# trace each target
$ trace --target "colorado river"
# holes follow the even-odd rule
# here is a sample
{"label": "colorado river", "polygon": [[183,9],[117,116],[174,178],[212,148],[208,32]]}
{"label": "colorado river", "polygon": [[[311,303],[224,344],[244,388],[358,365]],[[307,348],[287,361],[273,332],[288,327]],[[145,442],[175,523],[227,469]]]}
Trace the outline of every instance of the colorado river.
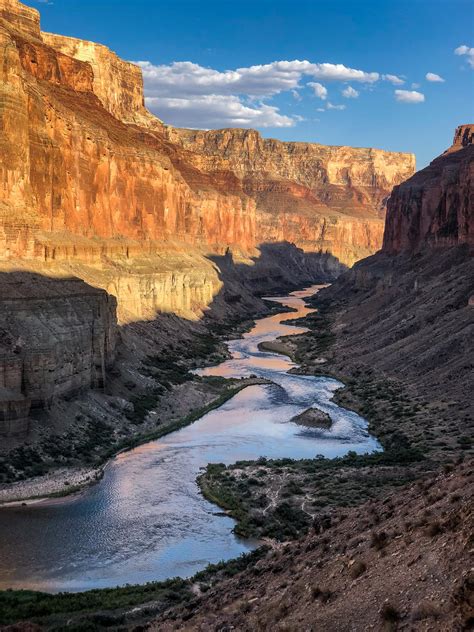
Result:
{"label": "colorado river", "polygon": [[[285,356],[259,351],[258,344],[288,334],[301,333],[304,329],[283,322],[309,313],[303,299],[316,291],[315,287],[273,300],[296,309],[297,313],[278,314],[258,320],[253,329],[242,338],[228,343],[232,358],[215,367],[202,370],[200,374],[233,377],[254,375],[270,379],[274,384],[247,387],[219,408],[203,416],[192,425],[119,456],[107,468],[103,479],[78,497],[36,506],[8,508],[0,511],[0,588],[26,588],[50,591],[74,591],[159,580],[176,576],[190,576],[210,563],[234,557],[253,548],[254,543],[239,539],[231,532],[235,521],[217,514],[220,510],[201,496],[195,480],[200,468],[211,462],[231,463],[240,459],[253,459],[259,456],[305,458],[321,454],[331,457],[353,450],[361,453],[376,450],[379,444],[367,433],[365,421],[355,413],[339,407],[332,400],[334,392],[341,384],[334,379],[288,374],[294,363]],[[332,416],[331,430],[306,430],[288,420],[314,405]]]}

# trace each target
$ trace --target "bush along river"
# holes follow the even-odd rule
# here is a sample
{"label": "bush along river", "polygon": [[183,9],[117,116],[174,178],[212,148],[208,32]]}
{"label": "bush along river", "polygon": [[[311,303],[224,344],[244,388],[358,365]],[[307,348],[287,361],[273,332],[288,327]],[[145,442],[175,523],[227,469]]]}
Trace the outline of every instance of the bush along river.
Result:
{"label": "bush along river", "polygon": [[[235,522],[202,496],[195,480],[207,463],[229,463],[259,458],[312,458],[319,454],[328,457],[340,456],[351,450],[361,454],[381,448],[376,440],[368,434],[366,421],[354,412],[340,407],[332,401],[334,392],[343,385],[332,378],[288,374],[296,366],[288,357],[259,349],[260,343],[275,340],[278,336],[302,333],[306,329],[284,322],[309,314],[304,299],[318,290],[316,286],[271,300],[297,311],[276,314],[259,320],[243,338],[227,342],[232,358],[216,366],[200,370],[200,374],[227,377],[247,377],[252,375],[270,380],[271,384],[253,385],[244,389],[218,408],[204,415],[191,425],[118,456],[109,464],[101,481],[78,496],[35,505],[10,507],[0,511],[0,588],[24,588],[46,591],[75,591],[160,580],[176,576],[189,577],[208,564],[235,557],[254,548],[258,542],[239,538],[232,532]],[[290,420],[312,407],[330,416],[331,427],[305,426]]]}

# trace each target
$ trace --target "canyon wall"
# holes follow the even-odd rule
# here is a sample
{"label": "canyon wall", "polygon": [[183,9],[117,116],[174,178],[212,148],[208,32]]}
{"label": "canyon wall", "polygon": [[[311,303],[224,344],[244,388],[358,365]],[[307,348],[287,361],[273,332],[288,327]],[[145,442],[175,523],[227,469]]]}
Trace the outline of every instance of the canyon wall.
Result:
{"label": "canyon wall", "polygon": [[332,352],[342,371],[366,370],[394,377],[429,401],[450,402],[444,407],[458,412],[456,423],[473,418],[472,390],[473,374],[472,350],[474,345],[474,149],[472,142],[472,124],[457,127],[454,145],[410,179],[395,188],[389,201],[383,251],[360,262],[341,276],[318,296],[318,305],[333,314],[336,343]]}
{"label": "canyon wall", "polygon": [[262,242],[286,239],[309,251],[329,251],[348,265],[378,250],[382,240],[386,201],[393,187],[411,176],[415,169],[415,155],[374,149],[328,146],[312,143],[283,142],[272,139],[264,139],[254,130],[233,129],[201,131],[166,128],[166,134],[169,139],[191,151],[190,159],[197,168],[208,173],[231,172],[238,178],[245,193],[256,201],[257,211],[256,239]]}
{"label": "canyon wall", "polygon": [[474,125],[462,125],[456,129],[452,146],[428,166],[400,185],[395,187],[389,200],[383,246],[383,250],[388,253],[418,252],[428,247],[447,247],[465,243],[474,246],[474,220],[473,216],[474,200]]}
{"label": "canyon wall", "polygon": [[32,407],[47,408],[56,398],[78,392],[85,388],[103,388],[106,381],[106,370],[114,360],[116,337],[116,300],[104,291],[90,286],[78,279],[54,279],[31,273],[11,272],[6,274],[0,273],[0,434],[22,433],[28,429],[28,416]]}

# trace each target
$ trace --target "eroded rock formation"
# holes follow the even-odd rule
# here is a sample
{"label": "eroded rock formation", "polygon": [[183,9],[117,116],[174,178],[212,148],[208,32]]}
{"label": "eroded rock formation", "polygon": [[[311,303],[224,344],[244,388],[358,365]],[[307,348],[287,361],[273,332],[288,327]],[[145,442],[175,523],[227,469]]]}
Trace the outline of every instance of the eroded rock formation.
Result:
{"label": "eroded rock formation", "polygon": [[25,432],[28,426],[28,417],[31,407],[47,408],[55,398],[75,393],[85,388],[102,388],[106,381],[106,370],[114,359],[116,336],[116,300],[104,291],[90,286],[78,279],[54,279],[29,273],[13,272],[0,275],[0,434]]}
{"label": "eroded rock formation", "polygon": [[472,125],[457,128],[454,146],[437,158],[427,167],[395,189],[389,201],[383,251],[358,263],[318,296],[319,305],[336,312],[334,330],[338,332],[334,355],[346,372],[364,366],[404,381],[430,401],[442,397],[449,402],[448,411],[453,411],[456,424],[468,419],[467,410],[472,411],[472,384],[473,374],[472,351],[474,343],[474,315],[471,298],[474,294],[474,144],[458,142],[459,138],[472,138]]}
{"label": "eroded rock formation", "polygon": [[452,246],[464,243],[474,245],[474,220],[473,216],[474,200],[474,125],[462,125],[456,129],[452,146],[428,166],[403,183],[395,188],[388,202],[387,218],[383,246],[383,250],[388,253],[411,252],[418,252],[428,247],[441,247]]}
{"label": "eroded rock formation", "polygon": [[231,172],[239,179],[246,194],[256,200],[257,212],[256,239],[262,242],[286,239],[309,251],[322,250],[331,252],[347,265],[373,253],[380,247],[383,231],[386,200],[392,188],[413,174],[416,160],[412,154],[390,152],[374,149],[328,146],[306,143],[283,142],[272,139],[264,139],[254,130],[233,129],[202,131],[167,128],[166,132],[169,139],[192,151],[190,159],[197,168],[208,173]]}

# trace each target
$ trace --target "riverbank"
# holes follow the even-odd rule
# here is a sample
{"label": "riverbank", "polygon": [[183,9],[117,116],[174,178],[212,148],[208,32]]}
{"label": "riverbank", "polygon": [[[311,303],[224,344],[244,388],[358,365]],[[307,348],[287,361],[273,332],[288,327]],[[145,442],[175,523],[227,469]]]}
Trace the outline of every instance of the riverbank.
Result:
{"label": "riverbank", "polygon": [[256,318],[288,310],[273,302],[257,296],[246,310],[239,310],[230,305],[226,319],[223,309],[197,323],[166,315],[159,316],[155,323],[148,323],[144,331],[128,331],[123,335],[114,366],[108,372],[104,389],[78,393],[76,397],[54,399],[47,411],[36,410],[31,418],[27,436],[14,435],[3,438],[0,448],[0,502],[29,497],[43,494],[66,495],[96,480],[106,462],[124,447],[134,446],[147,441],[151,437],[162,436],[162,430],[199,411],[223,394],[227,387],[222,379],[201,379],[192,373],[192,369],[216,365],[229,357],[226,340],[240,337],[252,328]]}
{"label": "riverbank", "polygon": [[182,428],[192,423],[207,413],[219,407],[246,387],[258,384],[270,384],[268,380],[257,378],[246,378],[239,380],[222,380],[222,393],[207,404],[196,409],[183,418],[165,423],[155,430],[143,435],[136,436],[116,447],[116,452],[106,459],[100,466],[92,468],[61,468],[47,473],[46,475],[19,482],[6,486],[0,487],[0,508],[20,505],[29,505],[49,501],[62,499],[79,493],[100,480],[108,463],[119,454],[140,445],[157,439]]}
{"label": "riverbank", "polygon": [[[226,467],[210,465],[199,479],[199,484],[206,497],[222,507],[239,522],[234,530],[240,535],[284,540],[298,537],[307,532],[316,517],[333,512],[336,507],[349,507],[382,497],[401,485],[430,475],[442,466],[451,467],[465,454],[469,458],[471,442],[463,433],[461,411],[459,421],[449,423],[448,415],[454,413],[449,400],[430,401],[416,383],[408,383],[362,363],[342,365],[338,359],[336,314],[328,305],[294,322],[309,329],[306,333],[281,337],[275,342],[261,344],[263,349],[288,355],[297,365],[290,373],[335,378],[345,385],[334,393],[334,401],[339,405],[356,412],[367,420],[369,432],[378,439],[384,449],[383,455],[351,456],[343,459],[259,461],[242,462]],[[315,308],[319,308],[317,295],[308,301]]]}
{"label": "riverbank", "polygon": [[[293,322],[307,328],[307,332],[292,336],[282,336],[274,342],[259,344],[260,349],[288,355],[297,365],[289,373],[335,378],[344,385],[334,393],[334,401],[339,405],[356,412],[367,420],[369,432],[379,440],[384,449],[383,453],[368,455],[350,454],[346,457],[333,459],[316,458],[297,461],[291,459],[244,461],[228,466],[210,464],[197,481],[206,498],[226,510],[237,522],[235,533],[244,537],[268,538],[279,541],[298,538],[308,532],[313,522],[341,507],[360,505],[369,500],[375,500],[418,478],[427,476],[439,466],[439,462],[451,462],[439,441],[429,442],[428,437],[432,431],[433,406],[404,389],[400,383],[385,376],[359,370],[355,374],[338,367],[332,355],[335,338],[331,314],[326,311],[312,313]],[[318,303],[315,297],[309,302]]]}

